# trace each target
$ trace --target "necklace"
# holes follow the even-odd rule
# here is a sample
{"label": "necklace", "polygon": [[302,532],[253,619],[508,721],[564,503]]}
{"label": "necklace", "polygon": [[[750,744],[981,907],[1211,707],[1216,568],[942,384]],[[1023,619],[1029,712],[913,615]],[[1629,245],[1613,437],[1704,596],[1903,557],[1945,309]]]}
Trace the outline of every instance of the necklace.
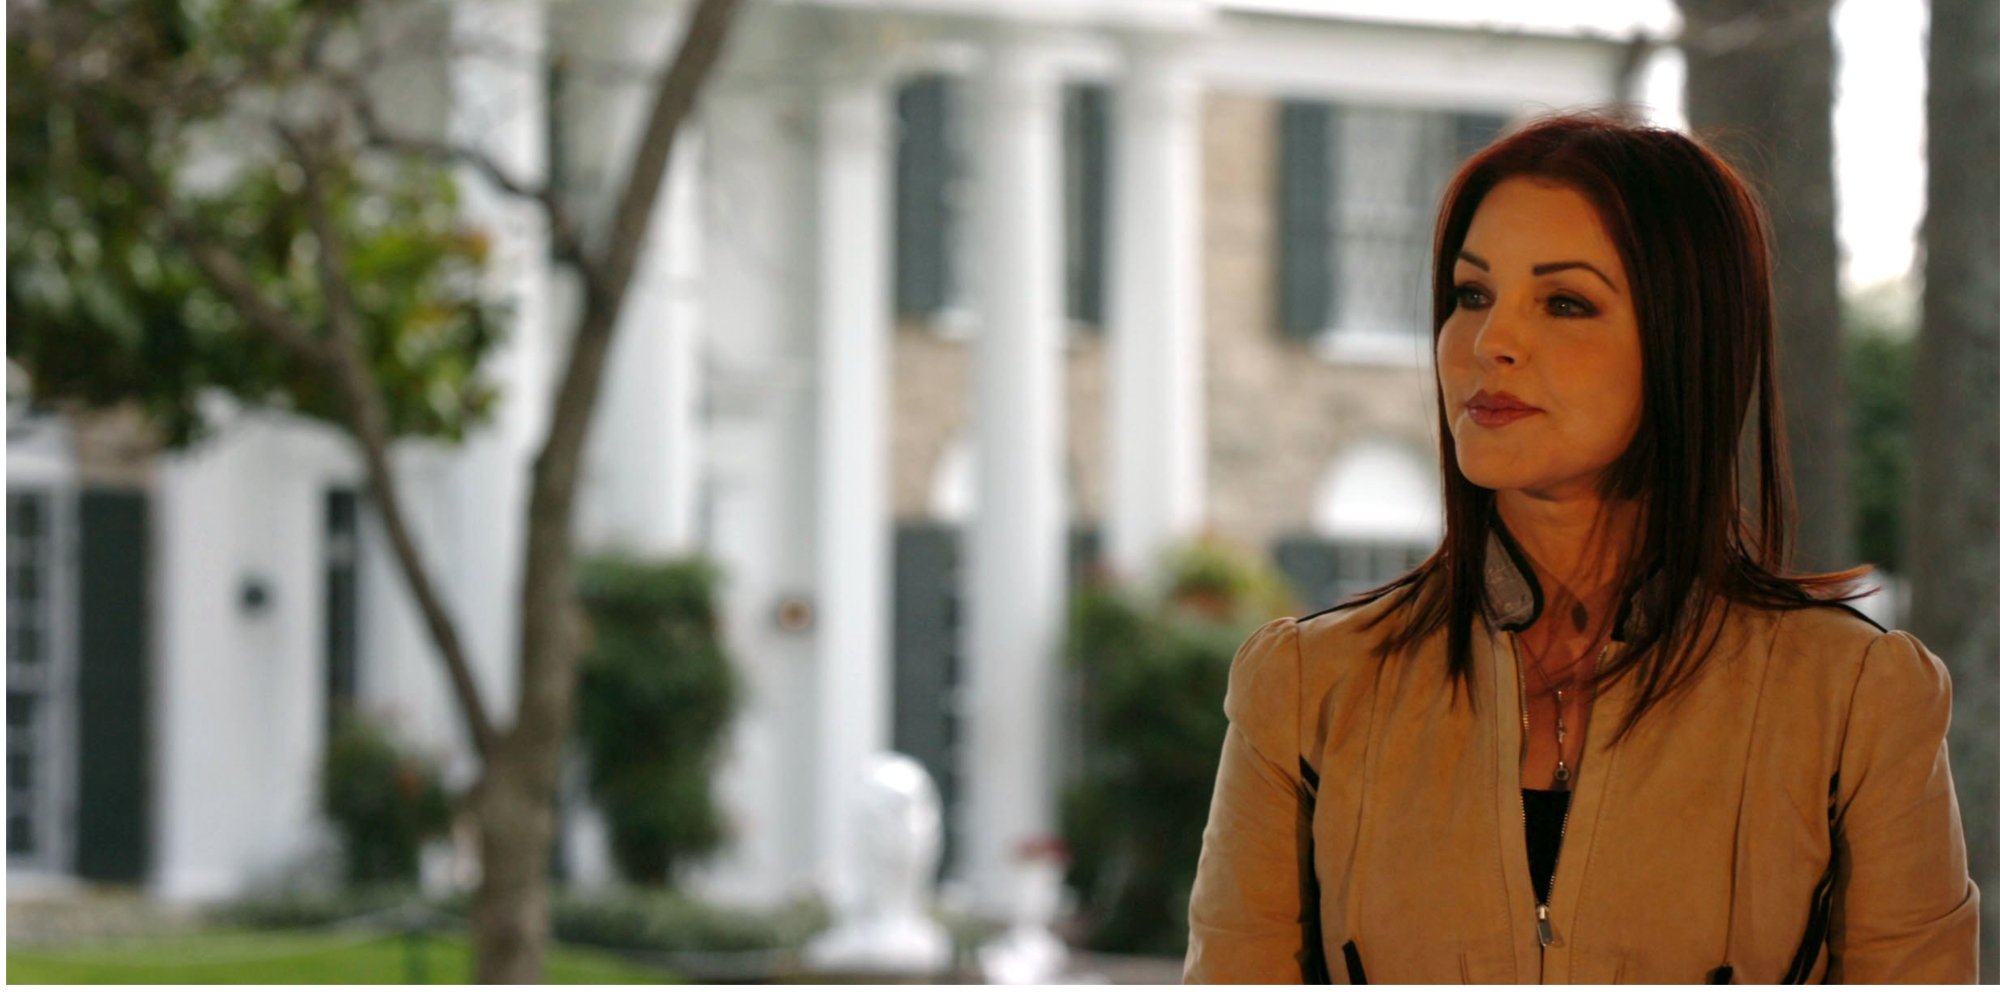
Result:
{"label": "necklace", "polygon": [[[1566,736],[1566,687],[1575,681],[1570,672],[1591,656],[1591,649],[1587,647],[1586,652],[1563,667],[1565,680],[1558,684],[1540,664],[1545,655],[1535,655],[1530,648],[1529,666],[1541,678],[1547,692],[1552,694],[1555,705],[1555,729],[1557,757],[1551,790],[1569,791],[1573,774],[1567,762]],[[1597,647],[1599,657],[1608,646],[1601,634],[1592,638],[1591,647]],[[1595,681],[1595,670],[1591,679]]]}

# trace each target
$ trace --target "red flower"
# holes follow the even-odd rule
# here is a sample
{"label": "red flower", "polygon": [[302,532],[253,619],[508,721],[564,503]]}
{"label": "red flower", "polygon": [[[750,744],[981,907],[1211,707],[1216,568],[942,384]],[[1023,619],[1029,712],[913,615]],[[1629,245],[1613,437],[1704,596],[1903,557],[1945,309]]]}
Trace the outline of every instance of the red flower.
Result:
{"label": "red flower", "polygon": [[1067,844],[1061,837],[1053,835],[1043,835],[1025,839],[1018,846],[1016,852],[1018,858],[1024,861],[1051,860],[1061,864],[1067,864],[1071,857]]}

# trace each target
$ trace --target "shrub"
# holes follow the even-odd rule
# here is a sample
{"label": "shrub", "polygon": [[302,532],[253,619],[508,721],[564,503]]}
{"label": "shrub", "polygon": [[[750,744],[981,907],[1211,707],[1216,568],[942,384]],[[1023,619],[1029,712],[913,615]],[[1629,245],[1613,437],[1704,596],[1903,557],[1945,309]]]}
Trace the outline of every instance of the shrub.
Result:
{"label": "shrub", "polygon": [[1909,425],[1910,392],[1914,347],[1907,329],[1899,329],[1892,321],[1871,316],[1865,311],[1855,311],[1848,316],[1849,333],[1845,339],[1846,369],[1850,393],[1852,494],[1856,520],[1856,555],[1887,573],[1901,570],[1904,492],[1910,476],[1911,443]]}
{"label": "shrub", "polygon": [[703,559],[656,563],[602,557],[582,564],[579,590],[593,637],[579,676],[577,736],[586,754],[591,795],[604,811],[613,856],[624,875],[637,883],[669,883],[677,866],[711,852],[721,844],[726,830],[709,782],[737,697],[734,674],[723,648],[713,599],[719,573]]}
{"label": "shrub", "polygon": [[413,883],[376,883],[338,892],[283,891],[252,895],[217,904],[208,912],[211,918],[222,924],[262,929],[305,929],[326,927],[372,917],[394,918],[399,913],[448,909],[456,903],[427,899]]}
{"label": "shrub", "polygon": [[420,846],[447,831],[450,806],[437,769],[431,762],[398,748],[383,729],[353,711],[341,715],[323,761],[321,780],[322,808],[338,830],[348,883],[357,885],[416,880]]}
{"label": "shrub", "polygon": [[[706,953],[795,950],[830,924],[830,915],[818,900],[806,897],[774,908],[733,908],[714,905],[673,891],[632,887],[608,892],[580,892],[559,888],[550,895],[551,936],[562,943],[637,952]],[[423,897],[414,887],[379,885],[332,893],[285,892],[247,897],[216,906],[208,915],[219,924],[265,929],[323,928],[373,918],[393,927],[417,919],[435,928],[461,927],[469,918],[471,894],[462,892],[435,899]]]}
{"label": "shrub", "polygon": [[808,898],[772,910],[723,908],[672,891],[634,888],[586,894],[558,891],[551,899],[552,932],[557,941],[630,951],[679,952],[721,952],[796,949],[829,925],[829,915],[821,904]]}
{"label": "shrub", "polygon": [[1074,854],[1068,880],[1077,892],[1088,946],[1103,951],[1180,954],[1187,940],[1186,911],[1226,723],[1221,709],[1230,661],[1249,630],[1293,609],[1284,585],[1272,569],[1216,541],[1205,541],[1170,556],[1164,598],[1150,599],[1102,583],[1081,588],[1071,610],[1069,660],[1076,677],[1083,732],[1078,780],[1064,792],[1063,832]]}

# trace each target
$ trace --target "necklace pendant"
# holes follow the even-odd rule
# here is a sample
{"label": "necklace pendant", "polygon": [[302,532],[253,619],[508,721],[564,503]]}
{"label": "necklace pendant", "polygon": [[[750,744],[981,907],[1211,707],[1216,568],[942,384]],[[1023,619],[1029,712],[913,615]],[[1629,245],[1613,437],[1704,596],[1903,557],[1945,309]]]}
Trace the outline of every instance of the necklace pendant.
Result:
{"label": "necklace pendant", "polygon": [[1567,764],[1559,760],[1556,766],[1553,785],[1555,790],[1564,791],[1568,790],[1571,776]]}

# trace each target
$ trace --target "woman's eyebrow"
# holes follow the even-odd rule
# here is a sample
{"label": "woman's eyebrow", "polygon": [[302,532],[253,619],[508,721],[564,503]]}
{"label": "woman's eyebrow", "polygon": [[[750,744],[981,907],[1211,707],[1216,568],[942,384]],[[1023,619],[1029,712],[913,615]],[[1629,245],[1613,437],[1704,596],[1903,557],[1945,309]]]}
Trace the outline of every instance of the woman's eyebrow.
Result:
{"label": "woman's eyebrow", "polygon": [[[1531,272],[1534,276],[1540,276],[1572,269],[1584,269],[1595,275],[1614,291],[1620,291],[1616,283],[1611,281],[1601,270],[1584,261],[1559,261],[1532,265]],[[1487,261],[1472,252],[1461,249],[1457,255],[1458,259],[1490,272],[1491,268]]]}
{"label": "woman's eyebrow", "polygon": [[1613,282],[1600,270],[1587,262],[1579,261],[1562,261],[1556,262],[1537,264],[1532,267],[1531,272],[1535,277],[1572,269],[1584,269],[1595,275],[1614,291],[1619,291],[1618,286]]}

